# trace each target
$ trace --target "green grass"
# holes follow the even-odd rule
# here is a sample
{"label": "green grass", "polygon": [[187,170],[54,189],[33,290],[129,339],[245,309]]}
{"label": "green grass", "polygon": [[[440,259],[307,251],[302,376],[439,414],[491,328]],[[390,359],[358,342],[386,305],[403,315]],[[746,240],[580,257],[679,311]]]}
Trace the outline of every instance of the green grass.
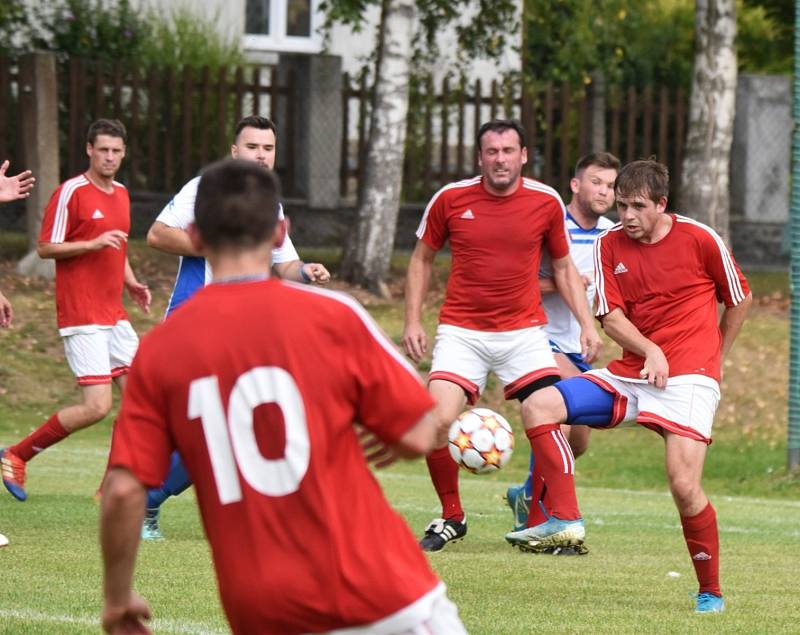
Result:
{"label": "green grass", "polygon": [[[795,591],[800,533],[800,478],[786,473],[786,393],[788,358],[787,275],[759,273],[749,276],[758,301],[725,367],[723,396],[706,465],[704,484],[719,513],[722,548],[722,579],[729,610],[723,615],[695,617],[688,594],[696,590],[693,572],[664,478],[662,442],[656,434],[638,430],[594,433],[588,453],[577,462],[578,494],[587,523],[589,555],[577,559],[520,554],[502,541],[512,519],[502,497],[507,486],[524,478],[528,448],[521,434],[513,461],[502,473],[484,478],[462,474],[462,491],[470,527],[468,539],[430,557],[432,565],[443,578],[471,634],[581,633],[797,633],[800,601]],[[97,542],[98,509],[92,498],[104,468],[111,418],[44,452],[29,465],[29,501],[20,505],[0,490],[0,529],[12,542],[0,552],[0,633],[96,633],[100,602],[100,564]],[[55,328],[52,283],[22,279],[14,274],[12,260],[25,252],[24,236],[4,234],[0,242],[0,288],[14,301],[15,328],[0,332],[0,446],[17,440],[58,408],[76,401],[77,395]],[[153,605],[158,633],[226,633],[208,553],[191,492],[165,506],[163,521],[167,542],[141,546],[136,587]],[[379,475],[390,500],[418,534],[439,509],[423,461],[393,466]],[[175,270],[174,258],[158,257],[134,240],[131,256],[135,268],[154,290],[154,310],[150,317],[131,309],[132,322],[141,334],[161,318]],[[388,302],[356,293],[396,342],[402,331],[402,273],[404,262],[401,256],[393,267],[395,300]],[[444,257],[436,272],[424,321],[431,338],[447,272]],[[518,429],[517,406],[503,402],[500,387],[491,381],[483,403],[504,413]],[[303,251],[304,259],[322,261],[335,270],[338,254],[334,251]],[[603,360],[611,359],[616,350],[608,345]]]}

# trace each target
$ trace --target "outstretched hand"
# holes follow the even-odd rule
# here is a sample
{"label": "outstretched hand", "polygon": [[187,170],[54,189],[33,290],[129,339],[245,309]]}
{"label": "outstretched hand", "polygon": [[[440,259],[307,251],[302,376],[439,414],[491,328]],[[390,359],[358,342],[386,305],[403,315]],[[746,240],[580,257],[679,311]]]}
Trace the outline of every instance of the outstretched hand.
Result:
{"label": "outstretched hand", "polygon": [[26,198],[30,195],[30,191],[33,187],[36,179],[32,176],[32,172],[28,169],[13,177],[6,176],[6,172],[10,165],[10,161],[6,160],[0,166],[0,202],[8,202],[20,199]]}

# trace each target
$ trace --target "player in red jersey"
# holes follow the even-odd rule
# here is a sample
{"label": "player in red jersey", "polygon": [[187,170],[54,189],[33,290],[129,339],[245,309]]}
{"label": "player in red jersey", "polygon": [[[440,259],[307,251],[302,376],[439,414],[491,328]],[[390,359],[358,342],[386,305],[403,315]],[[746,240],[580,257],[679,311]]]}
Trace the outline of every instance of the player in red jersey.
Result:
{"label": "player in red jersey", "polygon": [[349,297],[269,278],[271,249],[285,233],[285,225],[278,222],[278,185],[274,175],[250,161],[232,160],[212,165],[201,177],[197,193],[194,244],[204,248],[214,279],[145,337],[133,365],[117,424],[102,499],[101,539],[105,571],[103,626],[111,634],[135,626],[143,633],[150,608],[130,589],[147,487],[160,484],[168,470],[171,452],[178,448],[195,485],[203,523],[211,548],[223,605],[233,633],[372,633],[456,635],[465,633],[457,612],[402,519],[389,507],[364,458],[353,422],[358,421],[386,444],[411,457],[429,451],[436,436],[436,418],[429,413],[434,404],[416,375],[361,307]]}
{"label": "player in red jersey", "polygon": [[[753,300],[746,281],[720,237],[707,225],[666,211],[669,181],[666,167],[652,160],[629,163],[619,174],[615,186],[620,223],[598,238],[595,249],[595,277],[598,299],[597,315],[607,334],[623,348],[623,356],[604,369],[593,370],[536,393],[523,407],[530,410],[526,428],[554,506],[549,521],[505,536],[509,542],[524,549],[535,545],[582,541],[584,532],[575,494],[573,476],[563,460],[563,448],[555,434],[562,422],[611,428],[624,421],[633,421],[663,435],[667,478],[680,518],[685,538],[699,582],[696,611],[702,613],[721,612],[724,607],[719,584],[719,552],[716,514],[701,486],[702,471],[714,415],[718,403],[721,362],[730,349]],[[717,318],[719,301],[726,305],[721,318]]]}
{"label": "player in red jersey", "polygon": [[126,187],[113,180],[125,155],[125,128],[119,121],[99,119],[88,128],[86,149],[90,165],[86,172],[61,184],[51,197],[43,218],[38,249],[40,257],[56,259],[56,307],[59,332],[63,338],[66,357],[82,391],[82,403],[61,409],[19,443],[0,451],[4,486],[21,502],[28,498],[24,487],[26,463],[37,454],[74,432],[102,420],[110,411],[112,404],[112,380],[123,390],[128,369],[139,341],[128,320],[122,301],[123,286],[145,312],[149,312],[150,294],[147,286],[137,281],[127,257],[127,237],[130,225],[130,202]]}
{"label": "player in red jersey", "polygon": [[481,176],[444,186],[429,202],[417,232],[418,241],[409,263],[405,294],[406,301],[403,345],[408,355],[418,363],[427,349],[427,338],[420,318],[436,252],[449,240],[452,257],[452,267],[439,320],[428,387],[440,406],[440,433],[437,448],[425,459],[442,508],[442,517],[430,522],[419,545],[426,551],[439,551],[450,541],[462,538],[468,529],[458,490],[458,469],[447,448],[447,428],[468,403],[475,404],[492,370],[504,385],[505,398],[525,402],[534,391],[553,384],[561,378],[543,326],[546,322],[537,276],[543,246],[551,253],[554,283],[581,325],[580,339],[586,361],[593,361],[601,343],[591,317],[582,281],[570,257],[565,228],[565,207],[554,189],[520,175],[527,158],[523,128],[514,120],[493,120],[482,125],[476,138]]}

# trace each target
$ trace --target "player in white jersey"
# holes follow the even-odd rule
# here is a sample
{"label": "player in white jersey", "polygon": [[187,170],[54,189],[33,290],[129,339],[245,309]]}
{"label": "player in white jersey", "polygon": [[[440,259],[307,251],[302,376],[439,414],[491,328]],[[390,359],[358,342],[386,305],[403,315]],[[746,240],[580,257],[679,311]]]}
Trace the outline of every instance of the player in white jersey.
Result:
{"label": "player in white jersey", "polygon": [[[180,256],[179,268],[174,288],[166,312],[167,317],[196,292],[212,280],[211,268],[205,258],[192,245],[187,229],[194,223],[195,203],[200,176],[188,182],[165,207],[154,222],[147,236],[148,245],[162,251]],[[244,118],[237,124],[231,151],[231,157],[252,161],[270,170],[274,167],[276,156],[276,130],[273,122],[265,117],[253,115]],[[142,532],[143,539],[159,540],[163,538],[158,523],[160,507],[168,497],[181,493],[192,484],[177,453],[173,457],[168,477],[161,487],[148,491],[147,514]],[[322,264],[301,262],[288,234],[282,245],[272,250],[272,270],[279,278],[299,282],[325,284],[330,280],[330,274]],[[279,206],[279,221],[284,219],[283,209]]]}
{"label": "player in white jersey", "polygon": [[[594,245],[599,235],[615,224],[604,215],[614,206],[614,182],[620,167],[619,159],[606,151],[582,156],[577,162],[574,175],[570,182],[572,197],[567,209],[565,221],[570,240],[570,255],[585,284],[589,306],[593,305],[595,295],[594,276]],[[566,379],[591,369],[591,365],[584,361],[581,355],[580,326],[564,301],[556,291],[548,258],[545,253],[540,270],[540,286],[542,293],[542,302],[548,321],[544,327],[562,377]],[[508,487],[507,500],[514,513],[515,530],[525,528],[529,512],[538,517],[536,524],[546,521],[547,508],[541,479],[538,474],[531,454],[531,468],[527,481],[522,485]],[[588,447],[590,427],[586,426],[561,426],[575,457],[582,455]],[[555,549],[553,553],[571,553],[569,549]],[[531,507],[532,499],[536,503]]]}

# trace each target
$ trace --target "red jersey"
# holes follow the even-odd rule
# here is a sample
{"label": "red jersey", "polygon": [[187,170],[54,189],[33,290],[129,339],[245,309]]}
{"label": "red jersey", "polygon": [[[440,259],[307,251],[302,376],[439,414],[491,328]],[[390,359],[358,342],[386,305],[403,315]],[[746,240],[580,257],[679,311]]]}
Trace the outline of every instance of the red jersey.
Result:
{"label": "red jersey", "polygon": [[[595,248],[595,279],[598,301],[597,316],[602,317],[619,307],[639,331],[662,349],[669,364],[669,377],[698,373],[720,381],[721,335],[718,325],[718,301],[730,307],[741,303],[749,293],[748,284],[722,240],[710,227],[686,217],[670,213],[673,220],[672,228],[664,238],[652,245],[630,239],[618,223],[598,239]],[[607,370],[619,376],[638,379],[645,359],[623,349],[623,358],[610,363]]]}
{"label": "red jersey", "polygon": [[[119,249],[108,247],[73,257],[56,260],[56,296],[57,322],[62,334],[82,330],[78,327],[110,326],[128,317],[122,303],[122,294],[127,245]],[[84,176],[80,175],[62,183],[52,195],[44,214],[39,241],[49,243],[59,243],[91,240],[107,231],[116,229],[128,233],[130,228],[130,202],[127,190],[121,183],[113,182],[114,192],[109,194],[99,189]]]}
{"label": "red jersey", "polygon": [[440,250],[448,239],[453,259],[445,299],[440,314],[440,323],[484,331],[507,331],[545,324],[547,320],[542,306],[538,278],[539,265],[543,246],[548,249],[553,258],[562,258],[570,253],[564,226],[565,208],[558,194],[551,188],[525,177],[514,194],[503,197],[491,195],[482,185],[482,176],[448,185],[437,192],[428,204],[417,232],[417,237],[434,250]]}
{"label": "red jersey", "polygon": [[223,605],[234,633],[308,633],[372,623],[409,605],[440,584],[403,519],[391,509],[365,461],[352,423],[356,420],[389,444],[398,441],[434,404],[414,370],[407,364],[357,302],[345,296],[273,280],[208,285],[143,338],[130,373],[112,444],[110,466],[125,466],[146,486],[159,486],[167,474],[171,450],[178,449],[195,485],[205,531],[211,547]]}

